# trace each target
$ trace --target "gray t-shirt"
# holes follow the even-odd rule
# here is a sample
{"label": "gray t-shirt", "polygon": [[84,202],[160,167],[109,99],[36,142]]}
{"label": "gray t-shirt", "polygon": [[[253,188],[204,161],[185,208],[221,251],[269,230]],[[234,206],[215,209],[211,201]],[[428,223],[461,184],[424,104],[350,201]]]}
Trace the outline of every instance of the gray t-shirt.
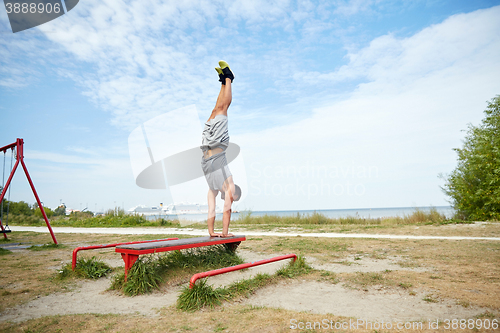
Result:
{"label": "gray t-shirt", "polygon": [[225,180],[232,175],[227,164],[226,155],[225,151],[217,154],[213,155],[206,160],[203,156],[201,159],[201,165],[207,181],[208,185],[211,190],[223,191],[224,183]]}
{"label": "gray t-shirt", "polygon": [[203,151],[210,150],[217,148],[221,148],[225,151],[229,145],[228,122],[227,116],[223,115],[217,115],[212,119],[206,122],[202,134],[202,144],[200,147]]}

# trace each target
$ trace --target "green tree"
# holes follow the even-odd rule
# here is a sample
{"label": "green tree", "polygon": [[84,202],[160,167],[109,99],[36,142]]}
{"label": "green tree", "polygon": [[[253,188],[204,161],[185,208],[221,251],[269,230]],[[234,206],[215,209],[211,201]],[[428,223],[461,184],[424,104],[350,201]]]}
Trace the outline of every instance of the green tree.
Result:
{"label": "green tree", "polygon": [[[51,210],[51,209],[47,207],[43,207],[44,210],[46,215],[47,215],[47,218],[51,218],[55,212]],[[42,213],[39,207],[37,207],[34,212],[34,215],[41,218],[43,217]]]}
{"label": "green tree", "polygon": [[3,213],[5,214],[20,215],[25,215],[27,216],[32,215],[32,210],[29,204],[23,201],[17,202],[9,201],[4,199],[3,202]]}
{"label": "green tree", "polygon": [[61,205],[55,209],[54,212],[54,216],[65,216],[66,214],[66,207],[65,205]]}
{"label": "green tree", "polygon": [[468,125],[468,130],[462,148],[453,149],[458,153],[458,166],[445,178],[446,182],[442,189],[451,199],[450,201],[457,212],[463,219],[480,221],[500,219],[500,94],[488,102],[487,108],[484,112],[486,116],[479,126]]}
{"label": "green tree", "polygon": [[[14,215],[24,215],[28,216],[32,215],[32,210],[29,204],[23,201],[18,201],[20,202],[10,202],[9,212]],[[4,203],[4,210],[6,209]]]}

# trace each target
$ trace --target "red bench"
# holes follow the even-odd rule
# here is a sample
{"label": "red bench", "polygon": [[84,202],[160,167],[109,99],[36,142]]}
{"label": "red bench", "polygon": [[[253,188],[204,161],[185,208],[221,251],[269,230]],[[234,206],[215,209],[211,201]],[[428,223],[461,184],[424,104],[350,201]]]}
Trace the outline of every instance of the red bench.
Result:
{"label": "red bench", "polygon": [[115,251],[121,254],[125,264],[125,281],[126,281],[128,272],[133,265],[138,260],[139,255],[155,253],[178,250],[222,244],[226,244],[233,252],[241,242],[246,240],[246,237],[241,235],[235,235],[235,236],[223,238],[221,237],[204,237],[181,239],[147,243],[133,244],[125,244],[116,246]]}

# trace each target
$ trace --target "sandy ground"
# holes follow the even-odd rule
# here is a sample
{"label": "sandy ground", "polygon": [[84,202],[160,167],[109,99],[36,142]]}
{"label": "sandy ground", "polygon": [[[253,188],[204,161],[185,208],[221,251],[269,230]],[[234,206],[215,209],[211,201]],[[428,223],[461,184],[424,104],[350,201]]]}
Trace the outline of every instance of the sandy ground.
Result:
{"label": "sandy ground", "polygon": [[[446,301],[438,303],[429,303],[422,300],[427,293],[419,290],[414,296],[410,296],[407,291],[401,291],[379,287],[371,288],[367,291],[354,290],[343,285],[314,281],[298,281],[291,283],[282,283],[279,287],[273,286],[264,288],[258,291],[244,303],[256,306],[263,306],[322,314],[331,314],[341,316],[359,318],[369,321],[399,321],[454,318],[466,318],[484,312],[486,309],[476,308],[465,308],[450,301]],[[307,262],[314,268],[330,271],[336,273],[373,272],[382,272],[388,270],[430,271],[430,269],[421,267],[415,268],[402,267],[396,264],[402,258],[398,257],[376,260],[368,258],[357,260],[349,256],[345,261],[351,265],[328,263],[319,264],[315,258],[307,258]]]}
{"label": "sandy ground", "polygon": [[[437,303],[428,303],[422,300],[424,293],[419,290],[415,296],[409,296],[408,292],[374,287],[367,291],[354,290],[342,285],[316,281],[294,280],[277,286],[272,286],[261,289],[249,298],[242,301],[243,304],[281,308],[291,310],[359,318],[366,320],[423,320],[441,318],[467,318],[486,311],[486,309],[459,306],[450,301],[441,301]],[[175,305],[181,287],[173,287],[162,292],[132,297],[122,296],[116,292],[107,290],[111,282],[108,277],[95,281],[81,281],[71,292],[57,293],[37,298],[30,302],[7,310],[0,314],[0,321],[21,322],[30,319],[52,315],[92,313],[105,314],[136,314],[153,317],[158,315],[159,309]],[[307,258],[308,262],[315,268],[338,272],[373,272],[389,270],[422,270],[423,268],[403,268],[396,264],[401,258],[393,258],[377,260],[369,258],[363,258],[354,262],[354,258],[348,258],[352,265],[326,263],[320,263],[312,258]],[[241,271],[210,277],[207,282],[215,286],[226,285],[238,280],[249,278],[260,272],[272,274],[287,262],[277,262]],[[272,257],[272,255],[265,256],[246,250],[238,250],[239,254],[248,262]],[[113,267],[123,266],[123,262],[119,259],[105,260]]]}
{"label": "sandy ground", "polygon": [[278,286],[268,287],[257,291],[246,303],[256,306],[263,306],[322,314],[331,314],[341,316],[359,318],[369,321],[405,321],[454,318],[466,318],[486,311],[479,308],[464,308],[451,302],[429,303],[422,300],[426,293],[419,292],[414,296],[409,296],[407,292],[400,292],[380,290],[361,291],[348,289],[339,284],[335,284],[313,281],[304,281],[296,283],[284,284]]}

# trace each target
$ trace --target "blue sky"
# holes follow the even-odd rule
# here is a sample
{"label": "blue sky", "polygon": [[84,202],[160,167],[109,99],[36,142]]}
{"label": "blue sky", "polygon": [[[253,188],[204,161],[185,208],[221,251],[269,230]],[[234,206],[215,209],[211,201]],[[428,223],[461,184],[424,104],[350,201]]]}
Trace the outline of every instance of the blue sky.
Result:
{"label": "blue sky", "polygon": [[[500,93],[500,1],[158,1],[82,0],[71,12],[55,20],[29,30],[12,34],[6,12],[0,9],[0,109],[3,125],[0,134],[0,145],[10,144],[18,137],[24,138],[26,162],[44,205],[54,208],[62,200],[69,208],[98,210],[121,206],[127,209],[138,204],[155,205],[181,200],[203,203],[206,199],[206,184],[199,182],[184,184],[182,197],[173,198],[169,191],[142,189],[136,185],[129,154],[128,138],[134,129],[152,118],[195,103],[201,124],[209,115],[220,87],[214,68],[220,58],[228,61],[236,76],[233,87],[233,102],[229,111],[231,141],[240,145],[242,166],[232,168],[235,180],[245,179],[245,198],[237,208],[257,210],[331,209],[447,205],[446,198],[440,189],[439,173],[449,173],[456,166],[456,155],[452,149],[460,146],[468,123],[479,124],[487,101]],[[17,171],[10,198],[34,203],[34,199],[22,173]]]}

